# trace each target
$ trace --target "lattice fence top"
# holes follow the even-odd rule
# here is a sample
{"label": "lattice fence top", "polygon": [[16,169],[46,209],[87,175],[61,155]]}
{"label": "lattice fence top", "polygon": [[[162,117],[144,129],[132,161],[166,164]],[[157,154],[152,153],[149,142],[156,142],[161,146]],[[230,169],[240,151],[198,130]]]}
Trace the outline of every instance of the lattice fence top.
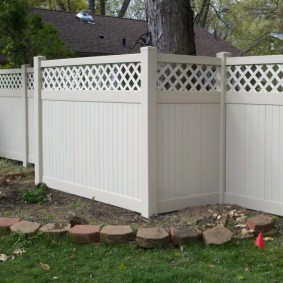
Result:
{"label": "lattice fence top", "polygon": [[43,89],[48,90],[140,90],[141,84],[141,77],[140,79],[141,68],[140,63],[122,63],[118,64],[92,65],[45,68],[43,70]]}
{"label": "lattice fence top", "polygon": [[22,78],[20,73],[15,73],[17,74],[0,74],[0,89],[3,90],[18,90],[22,88],[22,82],[21,80]]}
{"label": "lattice fence top", "polygon": [[28,73],[27,81],[28,85],[28,90],[34,90],[34,74],[32,73]]}
{"label": "lattice fence top", "polygon": [[265,93],[274,92],[283,92],[283,64],[265,64],[261,65],[236,65],[227,67],[227,91],[246,92],[261,92]]}
{"label": "lattice fence top", "polygon": [[159,63],[157,71],[157,79],[158,89],[162,91],[213,91],[217,90],[217,74],[219,70],[219,66],[205,65],[190,64],[172,63]]}

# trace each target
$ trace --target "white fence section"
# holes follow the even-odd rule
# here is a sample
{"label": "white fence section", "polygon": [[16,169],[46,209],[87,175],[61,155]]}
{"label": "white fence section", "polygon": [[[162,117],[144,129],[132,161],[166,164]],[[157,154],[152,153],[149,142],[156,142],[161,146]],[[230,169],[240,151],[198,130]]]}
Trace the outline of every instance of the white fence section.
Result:
{"label": "white fence section", "polygon": [[157,80],[158,85],[157,98],[157,125],[158,187],[158,212],[174,211],[188,206],[214,202],[218,202],[219,198],[219,150],[219,108],[220,98],[219,85],[217,85],[217,76],[219,75],[221,60],[217,58],[208,58],[174,55],[158,55]]}
{"label": "white fence section", "polygon": [[42,143],[40,152],[41,156],[39,160],[41,169],[37,182],[44,182],[53,188],[69,192],[108,203],[121,206],[128,209],[139,211],[143,211],[142,202],[141,153],[142,139],[142,102],[143,98],[141,92],[141,54],[127,56],[120,56],[88,59],[85,63],[78,59],[47,61],[38,60],[42,79],[42,87],[41,96],[38,100],[40,104],[42,124],[39,124],[39,132],[38,141]]}
{"label": "white fence section", "polygon": [[21,70],[0,70],[0,132],[1,136],[0,143],[0,155],[4,157],[18,160],[22,161],[24,160],[23,153],[23,137],[24,139],[23,131],[24,121],[23,123],[24,113],[24,109],[23,105],[24,101],[23,97],[22,76]]}
{"label": "white fence section", "polygon": [[283,56],[269,56],[266,57],[228,58],[227,62],[228,87],[226,96],[227,110],[227,168],[227,178],[225,200],[252,208],[279,214],[283,214]]}
{"label": "white fence section", "polygon": [[219,53],[216,58],[158,54],[155,48],[146,47],[138,54],[58,60],[46,60],[42,57],[35,58],[34,70],[25,65],[19,70],[0,70],[0,156],[35,164],[35,183],[44,182],[50,187],[136,211],[147,217],[153,214],[171,211],[194,205],[222,202],[232,203],[283,215],[283,83],[283,56],[229,58],[229,53]]}
{"label": "white fence section", "polygon": [[33,109],[33,69],[25,65],[21,69],[17,70],[0,70],[0,148],[0,156],[21,161],[22,160],[25,167],[28,162],[34,163],[34,139],[33,130],[34,126]]}

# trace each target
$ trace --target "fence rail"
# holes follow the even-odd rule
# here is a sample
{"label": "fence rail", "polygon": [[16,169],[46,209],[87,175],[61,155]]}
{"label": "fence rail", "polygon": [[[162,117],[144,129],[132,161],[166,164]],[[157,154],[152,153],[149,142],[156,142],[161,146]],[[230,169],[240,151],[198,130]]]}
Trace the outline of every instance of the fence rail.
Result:
{"label": "fence rail", "polygon": [[136,211],[147,217],[153,214],[172,211],[195,205],[221,202],[234,203],[252,208],[283,215],[283,83],[283,56],[230,58],[228,53],[220,53],[215,57],[196,57],[180,55],[157,54],[155,47],[146,47],[138,54],[54,60],[46,60],[42,57],[35,57],[34,69],[25,65],[16,70],[0,70],[0,156],[22,161],[25,166],[29,163],[35,163],[35,183],[44,182],[50,187]]}

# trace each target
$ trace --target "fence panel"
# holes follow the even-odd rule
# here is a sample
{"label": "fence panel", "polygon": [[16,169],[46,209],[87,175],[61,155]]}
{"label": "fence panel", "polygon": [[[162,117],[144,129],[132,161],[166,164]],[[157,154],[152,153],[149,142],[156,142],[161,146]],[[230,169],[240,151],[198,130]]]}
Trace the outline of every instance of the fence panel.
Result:
{"label": "fence panel", "polygon": [[227,108],[227,130],[226,159],[226,170],[227,174],[226,183],[226,202],[235,203],[254,209],[258,209],[273,213],[282,214],[283,208],[283,133],[283,60],[282,56],[270,56],[261,58],[247,57],[236,62],[232,57],[227,60],[228,68],[227,73],[228,77]]}
{"label": "fence panel", "polygon": [[[58,66],[58,62],[54,61],[54,68],[50,61],[42,61],[42,146],[43,174],[42,181],[53,188],[65,191],[119,206],[141,212],[141,173],[140,158],[141,136],[140,123],[142,95],[140,91],[140,58],[137,54],[136,62],[127,62],[127,56],[124,57],[124,62],[118,63],[103,63],[88,65],[73,65],[71,60],[62,66]],[[115,62],[114,55],[111,62]],[[45,62],[49,67],[44,67]]]}
{"label": "fence panel", "polygon": [[0,156],[21,161],[23,160],[23,110],[24,112],[22,101],[22,81],[21,70],[0,70]]}
{"label": "fence panel", "polygon": [[164,212],[176,210],[190,206],[218,202],[219,194],[219,123],[220,119],[219,112],[220,93],[217,78],[221,61],[216,58],[210,58],[169,55],[159,55],[158,72],[158,103],[157,107],[158,111],[158,212]]}

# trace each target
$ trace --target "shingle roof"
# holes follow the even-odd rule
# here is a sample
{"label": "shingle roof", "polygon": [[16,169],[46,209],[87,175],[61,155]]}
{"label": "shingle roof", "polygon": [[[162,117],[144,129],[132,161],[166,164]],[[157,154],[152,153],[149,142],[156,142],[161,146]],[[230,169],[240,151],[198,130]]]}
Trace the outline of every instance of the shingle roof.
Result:
{"label": "shingle roof", "polygon": [[197,55],[204,56],[211,56],[215,57],[217,52],[229,52],[234,56],[238,56],[241,52],[240,50],[230,44],[226,41],[219,39],[217,39],[210,33],[205,29],[200,27],[201,26],[196,26],[194,27],[195,35],[195,41],[197,53]]}
{"label": "shingle roof", "polygon": [[[133,45],[140,36],[147,31],[147,25],[144,21],[105,16],[99,16],[97,15],[93,16],[94,24],[85,23],[77,19],[75,13],[52,10],[40,9],[32,9],[32,12],[41,15],[44,22],[50,23],[59,29],[62,38],[68,47],[77,52],[82,53],[105,54],[110,54],[133,53],[139,51],[139,45],[134,49],[130,49],[129,44]],[[123,38],[127,39],[124,46],[123,42]]]}
{"label": "shingle roof", "polygon": [[[146,21],[97,15],[93,16],[95,25],[82,22],[76,19],[75,13],[54,10],[38,9],[33,8],[31,12],[40,14],[44,22],[50,23],[59,29],[62,38],[68,47],[80,54],[89,54],[93,55],[98,54],[112,54],[133,53],[139,51],[139,45],[134,49],[130,49],[128,45],[133,45],[141,35],[147,32],[147,26]],[[224,51],[231,52],[233,56],[238,56],[240,51],[225,41],[221,40],[215,39],[212,34],[203,28],[196,26],[195,28],[195,41],[196,43],[197,55],[204,56],[215,56],[216,53]],[[123,44],[123,38],[126,38],[126,45]]]}

